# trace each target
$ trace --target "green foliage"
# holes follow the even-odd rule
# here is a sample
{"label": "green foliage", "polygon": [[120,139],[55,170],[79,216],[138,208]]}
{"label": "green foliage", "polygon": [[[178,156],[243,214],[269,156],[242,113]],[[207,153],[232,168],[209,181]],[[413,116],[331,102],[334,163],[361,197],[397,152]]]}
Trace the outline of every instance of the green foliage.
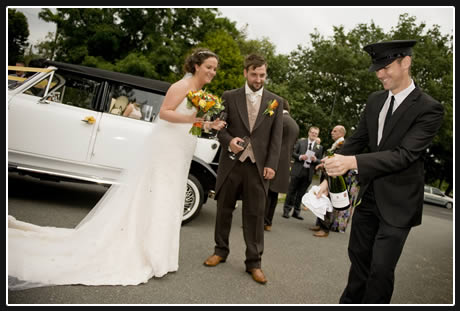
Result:
{"label": "green foliage", "polygon": [[415,18],[402,13],[397,26],[388,33],[384,33],[382,29],[374,24],[360,24],[347,33],[340,27],[334,27],[334,36],[326,39],[316,32],[310,35],[311,46],[298,48],[290,54],[286,79],[269,85],[289,101],[292,115],[300,125],[300,136],[307,136],[308,129],[312,124],[321,128],[320,135],[323,144],[327,146],[331,144],[330,131],[335,125],[340,124],[346,126],[349,136],[355,130],[368,97],[372,92],[382,89],[381,83],[375,78],[375,73],[369,72],[370,58],[362,49],[365,45],[375,42],[402,39],[414,39],[418,41],[413,51],[412,77],[417,85],[445,106],[445,120],[426,157],[427,179],[445,177],[451,180],[447,167],[451,167],[453,144],[453,36],[442,36],[437,25],[427,31],[425,23],[417,24]]}
{"label": "green foliage", "polygon": [[14,65],[20,61],[24,62],[24,52],[28,45],[27,42],[29,34],[28,23],[25,15],[21,12],[8,8],[8,65]]}
{"label": "green foliage", "polygon": [[212,83],[206,86],[209,90],[211,92],[217,95],[222,96],[223,91],[241,87],[244,83],[243,68],[243,57],[240,53],[238,45],[228,33],[223,30],[215,30],[217,31],[208,32],[203,41],[199,46],[208,48],[216,53],[219,57],[219,67],[217,74]]}
{"label": "green foliage", "polygon": [[[340,124],[346,126],[348,136],[355,130],[369,94],[383,88],[373,72],[369,72],[370,58],[362,49],[366,44],[397,39],[414,39],[418,41],[413,50],[412,77],[417,85],[443,104],[445,111],[445,119],[426,156],[427,181],[446,179],[450,186],[453,181],[453,36],[442,35],[437,24],[428,30],[424,23],[417,23],[416,18],[405,14],[400,15],[397,25],[387,32],[373,22],[359,25],[347,32],[340,26],[333,27],[334,34],[326,39],[316,31],[310,34],[310,44],[305,47],[300,46],[289,55],[278,55],[274,44],[266,36],[259,40],[247,40],[245,28],[238,30],[233,22],[223,17],[217,9],[206,8],[59,8],[54,13],[49,9],[42,9],[39,15],[40,19],[57,24],[56,34],[50,34],[38,47],[41,55],[55,60],[118,71],[171,82],[178,81],[183,75],[182,66],[187,55],[196,47],[206,47],[217,53],[220,59],[218,72],[212,83],[207,86],[209,91],[220,95],[226,90],[240,87],[244,85],[243,68],[244,57],[251,53],[260,53],[268,60],[268,76],[265,87],[289,101],[292,115],[300,127],[300,136],[306,137],[309,126],[319,126],[323,146],[328,146],[332,143],[330,132],[335,125]],[[28,34],[27,23],[22,13],[8,9],[8,29],[9,33],[8,58],[9,64],[23,54]]]}

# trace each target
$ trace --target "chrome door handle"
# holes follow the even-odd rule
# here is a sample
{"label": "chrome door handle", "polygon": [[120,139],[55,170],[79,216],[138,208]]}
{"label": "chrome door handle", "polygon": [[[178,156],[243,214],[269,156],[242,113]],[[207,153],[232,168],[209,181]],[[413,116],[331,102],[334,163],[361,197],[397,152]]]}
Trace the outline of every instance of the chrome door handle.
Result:
{"label": "chrome door handle", "polygon": [[94,124],[96,120],[93,116],[88,116],[83,119],[80,121],[90,124]]}

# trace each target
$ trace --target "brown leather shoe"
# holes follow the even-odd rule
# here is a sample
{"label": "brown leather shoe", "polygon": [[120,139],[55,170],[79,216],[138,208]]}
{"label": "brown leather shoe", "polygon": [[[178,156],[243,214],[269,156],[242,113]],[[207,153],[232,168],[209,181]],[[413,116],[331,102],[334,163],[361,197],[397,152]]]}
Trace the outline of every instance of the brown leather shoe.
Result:
{"label": "brown leather shoe", "polygon": [[272,226],[268,225],[264,225],[264,230],[267,231],[271,231]]}
{"label": "brown leather shoe", "polygon": [[226,260],[226,259],[222,257],[215,254],[214,254],[209,257],[208,257],[204,263],[205,266],[208,266],[212,267],[217,265],[221,262],[225,262]]}
{"label": "brown leather shoe", "polygon": [[310,227],[309,230],[315,231],[319,231],[320,230],[320,226],[315,226],[317,225]]}
{"label": "brown leather shoe", "polygon": [[329,233],[322,230],[319,230],[319,231],[313,234],[316,237],[327,237]]}
{"label": "brown leather shoe", "polygon": [[267,279],[266,279],[264,274],[262,270],[259,268],[252,268],[254,269],[246,270],[247,273],[251,274],[253,279],[257,282],[261,284],[265,284],[267,283]]}

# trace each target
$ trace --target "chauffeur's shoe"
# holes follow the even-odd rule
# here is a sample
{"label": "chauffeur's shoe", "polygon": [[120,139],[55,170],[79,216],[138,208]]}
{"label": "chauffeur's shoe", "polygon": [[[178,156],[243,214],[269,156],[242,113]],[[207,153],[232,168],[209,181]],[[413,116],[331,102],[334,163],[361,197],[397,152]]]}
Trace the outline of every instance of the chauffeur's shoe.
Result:
{"label": "chauffeur's shoe", "polygon": [[260,268],[255,268],[251,269],[245,271],[250,274],[251,274],[253,279],[257,282],[261,284],[266,284],[267,282],[267,280],[263,272]]}
{"label": "chauffeur's shoe", "polygon": [[214,254],[209,257],[208,257],[204,263],[205,266],[208,266],[213,267],[217,265],[221,262],[225,262],[226,260],[226,259],[222,257],[215,254]]}
{"label": "chauffeur's shoe", "polygon": [[296,214],[293,214],[292,217],[293,217],[300,220],[304,220],[305,219],[301,216]]}

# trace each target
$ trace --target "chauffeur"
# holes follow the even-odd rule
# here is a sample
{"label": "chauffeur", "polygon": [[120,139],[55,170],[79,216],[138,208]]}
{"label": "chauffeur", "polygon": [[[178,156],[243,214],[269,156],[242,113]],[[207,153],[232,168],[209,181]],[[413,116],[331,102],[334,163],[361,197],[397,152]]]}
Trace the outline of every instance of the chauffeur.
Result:
{"label": "chauffeur", "polygon": [[[423,203],[424,175],[423,155],[440,127],[443,119],[443,106],[416,86],[410,75],[412,59],[412,48],[417,42],[413,40],[398,40],[367,45],[363,49],[373,58],[369,71],[375,71],[377,77],[382,83],[384,90],[375,92],[370,95],[356,131],[346,142],[335,157],[323,160],[327,173],[333,176],[341,175],[350,169],[358,169],[362,204],[356,208],[353,216],[348,251],[351,264],[347,285],[340,299],[340,303],[390,303],[394,286],[394,272],[411,227],[421,224]],[[327,181],[323,181],[318,196],[327,191]],[[367,153],[362,153],[367,146]]]}

